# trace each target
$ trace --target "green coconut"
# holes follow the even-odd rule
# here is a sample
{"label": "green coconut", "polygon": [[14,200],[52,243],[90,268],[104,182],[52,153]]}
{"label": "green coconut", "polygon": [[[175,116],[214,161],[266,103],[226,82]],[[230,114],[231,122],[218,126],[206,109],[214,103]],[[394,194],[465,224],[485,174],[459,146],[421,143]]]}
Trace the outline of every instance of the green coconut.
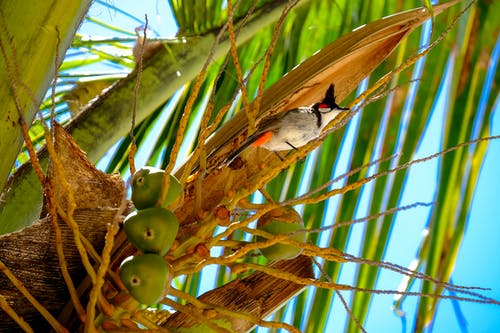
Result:
{"label": "green coconut", "polygon": [[175,208],[175,203],[180,202],[183,194],[183,189],[179,181],[171,174],[168,191],[164,202],[160,203],[158,202],[161,196],[164,174],[164,170],[152,167],[145,166],[135,172],[132,178],[132,200],[135,206],[139,210],[156,206],[157,205],[164,207]]}
{"label": "green coconut", "polygon": [[167,283],[169,270],[166,261],[160,256],[156,254],[145,254],[138,256],[132,256],[125,259],[120,266],[120,277],[128,292],[140,303],[148,305],[153,305],[158,303],[162,297]]}
{"label": "green coconut", "polygon": [[164,208],[154,207],[137,211],[130,214],[124,219],[124,230],[129,241],[139,250],[144,253],[156,253],[162,255],[166,254],[175,240],[179,227],[179,223],[175,215],[170,211]]}
{"label": "green coconut", "polygon": [[[300,215],[291,207],[280,207],[270,211],[262,216],[258,221],[257,226],[258,229],[269,233],[275,235],[289,234],[298,230],[304,229],[304,224]],[[292,259],[301,254],[303,249],[290,244],[277,243],[273,245],[259,250],[269,260],[271,261],[287,259]],[[298,232],[289,237],[292,239],[299,242],[305,242],[306,238],[305,232]],[[257,237],[257,241],[265,241],[266,239],[262,237]]]}

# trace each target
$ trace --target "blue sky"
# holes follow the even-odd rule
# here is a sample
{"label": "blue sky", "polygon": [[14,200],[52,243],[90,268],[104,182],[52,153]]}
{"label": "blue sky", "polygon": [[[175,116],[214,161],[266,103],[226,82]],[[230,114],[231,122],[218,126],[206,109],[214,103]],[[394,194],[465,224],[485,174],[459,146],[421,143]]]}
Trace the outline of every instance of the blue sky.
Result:
{"label": "blue sky", "polygon": [[[481,172],[469,217],[469,223],[458,258],[453,276],[453,282],[457,284],[479,286],[492,288],[491,292],[484,292],[489,296],[500,300],[500,266],[498,262],[500,226],[500,205],[495,205],[500,175],[498,168],[500,160],[500,142],[497,140],[490,143]],[[385,260],[406,266],[412,262],[422,238],[430,208],[424,207],[398,213]],[[151,28],[160,36],[165,37],[175,34],[176,26],[168,8],[167,1],[141,1],[139,6],[136,0],[123,0],[117,5],[142,20],[147,12]],[[401,205],[418,201],[431,202],[434,196],[432,182],[437,176],[438,160],[434,160],[413,166],[408,177],[408,190],[403,197]],[[367,332],[402,332],[402,320],[392,312],[393,297],[378,295],[374,297],[366,326]],[[497,330],[500,316],[500,307],[496,306],[461,302],[460,307],[466,321],[469,332],[491,332]],[[441,301],[432,332],[461,332],[465,327],[459,325],[459,319],[451,301]],[[97,1],[90,12],[91,16],[114,25],[133,31],[140,23],[133,19],[106,7],[106,2]],[[416,157],[428,155],[440,150],[439,141],[434,139],[440,136],[440,128],[443,124],[443,108],[438,107],[431,121],[431,126],[422,141]],[[337,299],[331,307],[336,320],[332,321],[332,332],[342,332],[347,318],[341,303]],[[391,272],[383,272],[380,276],[377,289],[396,289],[401,280],[401,276]],[[348,252],[357,256],[363,226],[353,226]],[[403,303],[403,309],[408,313],[408,323],[407,332],[411,330],[416,299],[410,297]],[[106,31],[92,23],[85,23],[81,31],[94,36],[105,35]],[[491,119],[491,135],[500,134],[499,102]],[[352,285],[354,269],[353,265],[345,265],[341,277],[341,281]],[[356,119],[349,124],[351,132],[355,130]],[[431,180],[423,185],[422,179]],[[209,289],[213,285],[207,284],[204,289]],[[349,293],[343,294],[349,299]]]}

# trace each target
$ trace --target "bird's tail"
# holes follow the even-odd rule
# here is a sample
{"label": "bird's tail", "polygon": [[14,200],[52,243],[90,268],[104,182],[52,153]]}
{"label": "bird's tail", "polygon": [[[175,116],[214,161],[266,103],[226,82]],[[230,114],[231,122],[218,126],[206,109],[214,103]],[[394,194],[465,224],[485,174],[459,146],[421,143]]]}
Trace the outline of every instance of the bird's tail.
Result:
{"label": "bird's tail", "polygon": [[[245,142],[228,156],[224,161],[221,166],[226,166],[230,164],[242,151],[254,143],[259,137],[259,136],[254,134],[250,136],[249,136]],[[200,166],[198,162],[197,164],[193,166],[191,173],[194,173],[199,170]],[[206,157],[208,161],[214,154],[216,152],[214,151],[210,153],[209,153],[207,157]]]}
{"label": "bird's tail", "polygon": [[253,144],[260,136],[255,133],[251,135],[250,135],[242,145],[232,152],[231,153],[224,161],[224,165],[227,165],[234,161],[239,155],[242,152],[247,148]]}

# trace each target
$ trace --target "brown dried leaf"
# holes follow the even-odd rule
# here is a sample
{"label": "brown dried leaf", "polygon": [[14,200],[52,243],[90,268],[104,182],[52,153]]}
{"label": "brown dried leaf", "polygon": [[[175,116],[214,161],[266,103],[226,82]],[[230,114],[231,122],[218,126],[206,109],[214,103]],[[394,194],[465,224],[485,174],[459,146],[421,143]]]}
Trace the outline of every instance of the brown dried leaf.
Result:
{"label": "brown dried leaf", "polygon": [[[124,195],[123,181],[119,175],[108,175],[98,170],[87,160],[86,155],[73,140],[71,136],[66,132],[62,126],[57,124],[54,126],[55,136],[55,148],[60,161],[64,167],[63,174],[64,178],[69,184],[72,191],[77,209],[109,207],[114,208],[118,208]],[[47,174],[54,179],[55,186],[54,190],[56,199],[64,209],[67,209],[67,192],[64,187],[62,179],[60,179],[54,168],[54,162],[50,160]]]}

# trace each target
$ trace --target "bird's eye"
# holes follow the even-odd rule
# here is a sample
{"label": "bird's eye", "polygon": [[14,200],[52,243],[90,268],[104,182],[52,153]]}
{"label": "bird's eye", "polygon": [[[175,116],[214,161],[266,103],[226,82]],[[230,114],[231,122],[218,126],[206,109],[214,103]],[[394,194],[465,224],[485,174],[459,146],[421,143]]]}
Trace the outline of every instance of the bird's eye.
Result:
{"label": "bird's eye", "polygon": [[143,177],[138,177],[136,181],[137,185],[143,185],[144,183],[145,178]]}

